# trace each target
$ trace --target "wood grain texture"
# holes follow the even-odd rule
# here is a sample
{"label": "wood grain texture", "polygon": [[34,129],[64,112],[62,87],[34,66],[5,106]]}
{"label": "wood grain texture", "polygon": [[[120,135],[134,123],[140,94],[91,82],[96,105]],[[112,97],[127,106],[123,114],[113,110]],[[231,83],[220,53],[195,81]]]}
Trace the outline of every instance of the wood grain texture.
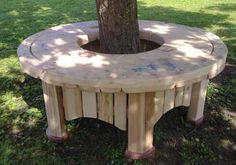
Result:
{"label": "wood grain texture", "polygon": [[93,118],[97,118],[97,108],[96,93],[94,92],[88,92],[82,91],[82,95],[83,107],[83,117]]}
{"label": "wood grain texture", "polygon": [[164,105],[164,109],[163,113],[166,113],[170,110],[174,108],[175,96],[175,88],[167,90],[165,90]]}
{"label": "wood grain texture", "polygon": [[155,123],[162,117],[164,109],[164,100],[165,92],[163,91],[158,91],[156,92],[155,93],[155,105],[154,112],[155,110],[154,115],[155,116],[151,119],[155,120],[151,122]]}
{"label": "wood grain texture", "polygon": [[66,136],[66,131],[64,114],[62,102],[62,90],[60,87],[52,85],[42,82],[43,91],[44,95],[44,99],[46,108],[47,121],[48,123],[47,135],[53,137],[58,137],[58,138]]}
{"label": "wood grain texture", "polygon": [[[161,90],[170,89],[174,87],[184,86],[188,84],[198,82],[199,77],[207,75],[211,78],[221,72],[224,67],[228,51],[226,46],[218,37],[213,34],[200,29],[175,24],[171,24],[155,21],[139,21],[141,34],[142,39],[146,39],[163,44],[159,49],[143,53],[139,53],[134,55],[119,55],[115,56],[111,54],[101,54],[94,52],[85,51],[84,49],[78,49],[78,38],[83,44],[98,38],[99,34],[98,25],[96,21],[85,22],[55,27],[31,36],[24,41],[19,47],[18,54],[21,66],[24,72],[51,84],[63,86],[67,85],[72,86],[78,85],[82,88],[97,92],[102,90],[111,93],[108,91],[123,91],[127,93],[134,93],[151,92]],[[157,33],[160,31],[164,31],[169,28],[169,33]],[[75,35],[69,35],[68,31],[73,32]],[[190,47],[192,49],[185,49]]]}
{"label": "wood grain texture", "polygon": [[81,92],[79,88],[70,88],[62,87],[63,93],[63,99],[65,115],[66,120],[71,120],[76,119],[82,117],[83,117],[82,106],[82,99]]}
{"label": "wood grain texture", "polygon": [[190,85],[186,85],[184,88],[184,95],[183,102],[183,106],[189,106],[190,104],[191,98],[192,88],[192,84]]}
{"label": "wood grain texture", "polygon": [[97,94],[98,108],[98,119],[104,121],[108,123],[113,124],[113,94],[107,93],[99,93]]}
{"label": "wood grain texture", "polygon": [[202,118],[203,116],[204,109],[206,96],[208,80],[203,80],[203,81],[193,84],[192,88],[192,92],[190,106],[188,112],[187,118],[191,121],[196,121]]}
{"label": "wood grain texture", "polygon": [[175,105],[174,106],[176,107],[184,105],[183,104],[184,91],[184,87],[178,87],[180,88],[176,88],[175,95]]}
{"label": "wood grain texture", "polygon": [[146,146],[145,129],[145,93],[141,93],[137,94],[129,94],[128,103],[128,151],[133,152],[141,153],[145,151]]}
{"label": "wood grain texture", "polygon": [[145,136],[145,142],[144,151],[145,151],[152,148],[153,146],[153,133],[155,122],[156,117],[155,97],[155,92],[150,92],[145,94]]}
{"label": "wood grain texture", "polygon": [[122,92],[118,93],[115,93],[114,96],[114,115],[115,121],[114,125],[118,128],[124,131],[127,129],[127,94],[126,94]]}
{"label": "wood grain texture", "polygon": [[115,0],[96,0],[97,14],[99,25],[99,30],[100,48],[102,53],[119,54],[128,54],[140,52],[139,51],[140,46],[139,29],[137,17],[137,0],[127,0],[123,1]]}

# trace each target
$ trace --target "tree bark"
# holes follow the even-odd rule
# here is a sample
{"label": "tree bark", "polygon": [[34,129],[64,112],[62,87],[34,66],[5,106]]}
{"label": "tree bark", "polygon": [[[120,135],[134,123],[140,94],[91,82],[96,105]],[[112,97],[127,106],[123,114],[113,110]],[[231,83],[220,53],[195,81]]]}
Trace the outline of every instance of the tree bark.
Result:
{"label": "tree bark", "polygon": [[140,46],[139,30],[137,16],[137,0],[96,0],[98,20],[99,26],[100,46],[101,52],[105,53],[118,54],[128,54],[135,53],[139,52]]}

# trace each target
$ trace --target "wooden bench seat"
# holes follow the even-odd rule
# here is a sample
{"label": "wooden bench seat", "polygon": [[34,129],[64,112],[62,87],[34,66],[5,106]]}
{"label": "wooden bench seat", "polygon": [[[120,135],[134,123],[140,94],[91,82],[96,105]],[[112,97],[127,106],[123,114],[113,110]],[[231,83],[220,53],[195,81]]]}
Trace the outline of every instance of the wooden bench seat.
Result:
{"label": "wooden bench seat", "polygon": [[227,48],[223,42],[215,35],[201,29],[180,25],[154,21],[139,21],[140,29],[140,38],[158,43],[160,47],[156,49],[146,52],[128,55],[117,55],[105,54],[84,50],[81,46],[99,38],[98,26],[96,21],[78,23],[58,26],[33,35],[26,39],[18,48],[18,54],[22,70],[26,73],[34,77],[42,80],[45,102],[47,113],[48,127],[47,134],[50,139],[55,140],[64,139],[68,137],[64,121],[83,117],[96,118],[114,125],[121,130],[128,130],[128,146],[126,154],[129,157],[135,159],[142,158],[154,153],[153,140],[153,128],[156,122],[166,113],[174,107],[183,106],[189,106],[188,119],[194,122],[199,122],[202,120],[208,79],[212,78],[221,72],[224,68],[227,55]]}

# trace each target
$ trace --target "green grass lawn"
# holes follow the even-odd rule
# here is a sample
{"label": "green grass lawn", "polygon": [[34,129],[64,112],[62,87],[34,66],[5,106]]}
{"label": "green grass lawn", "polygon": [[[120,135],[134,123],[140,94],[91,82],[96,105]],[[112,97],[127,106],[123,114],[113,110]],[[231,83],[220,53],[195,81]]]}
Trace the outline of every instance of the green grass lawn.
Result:
{"label": "green grass lawn", "polygon": [[[0,164],[156,164],[160,163],[165,164],[236,164],[236,0],[139,0],[139,19],[157,20],[182,24],[199,27],[210,31],[220,36],[227,45],[229,49],[229,53],[226,68],[222,74],[210,82],[205,110],[205,121],[201,127],[196,128],[184,121],[183,116],[187,109],[179,108],[167,114],[156,124],[154,142],[157,151],[155,160],[132,161],[128,161],[122,156],[126,146],[126,140],[119,140],[116,136],[117,131],[113,127],[94,120],[76,120],[67,123],[68,128],[72,135],[71,140],[65,143],[57,144],[48,141],[45,135],[46,122],[45,111],[40,81],[23,74],[20,69],[16,52],[18,46],[27,36],[56,25],[96,19],[95,0],[40,0],[36,1],[28,0],[1,0],[0,3]],[[118,132],[121,139],[126,139],[127,135],[123,132]]]}

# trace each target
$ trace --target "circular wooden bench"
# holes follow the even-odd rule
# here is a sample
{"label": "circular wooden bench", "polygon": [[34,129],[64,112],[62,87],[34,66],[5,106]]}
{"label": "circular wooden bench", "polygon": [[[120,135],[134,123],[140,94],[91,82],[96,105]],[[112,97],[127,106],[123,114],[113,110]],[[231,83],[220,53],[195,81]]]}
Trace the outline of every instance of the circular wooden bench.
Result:
{"label": "circular wooden bench", "polygon": [[136,54],[126,55],[116,55],[104,54],[85,50],[80,46],[99,38],[99,33],[98,26],[96,21],[90,21],[54,27],[45,31],[35,34],[26,39],[18,48],[18,52],[20,63],[24,72],[34,77],[42,80],[48,123],[47,136],[52,140],[62,140],[68,137],[65,126],[64,120],[70,120],[83,117],[96,118],[114,125],[121,130],[128,130],[128,144],[126,156],[134,159],[147,157],[154,153],[153,140],[153,128],[156,122],[166,113],[174,107],[183,106],[189,106],[188,116],[188,120],[198,123],[202,120],[208,79],[213,77],[222,71],[225,65],[227,53],[227,48],[223,42],[215,35],[198,28],[191,27],[155,21],[139,21],[140,29],[140,38],[158,43],[160,47],[151,51]]}

